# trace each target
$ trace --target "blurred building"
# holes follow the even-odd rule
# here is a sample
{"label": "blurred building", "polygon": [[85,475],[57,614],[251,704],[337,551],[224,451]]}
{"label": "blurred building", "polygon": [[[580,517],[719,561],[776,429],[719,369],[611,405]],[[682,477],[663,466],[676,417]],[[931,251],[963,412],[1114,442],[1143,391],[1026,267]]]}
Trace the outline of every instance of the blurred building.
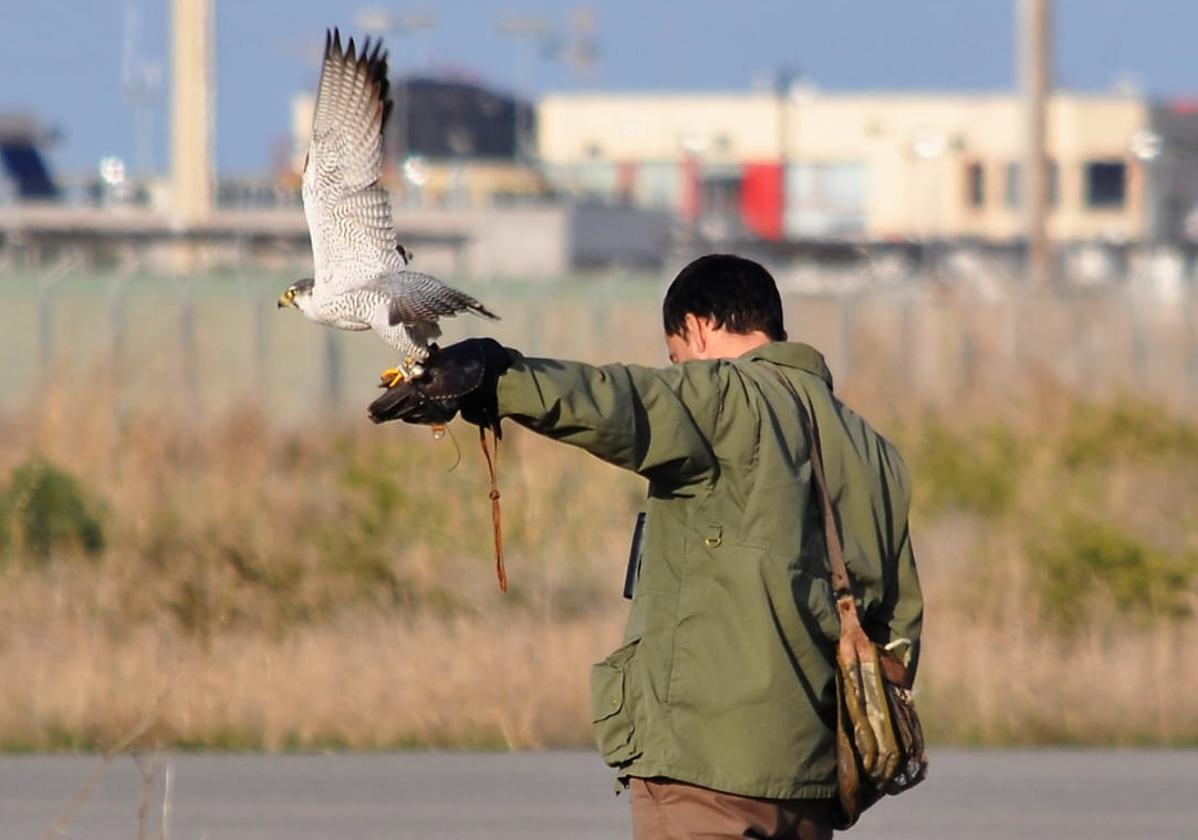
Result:
{"label": "blurred building", "polygon": [[[785,94],[554,94],[541,100],[538,116],[538,153],[550,181],[563,191],[601,201],[665,207],[717,235],[777,238],[842,238],[874,241],[957,238],[1010,241],[1021,236],[1020,161],[1023,143],[1020,103],[1015,95],[822,94],[796,86]],[[1050,169],[1049,233],[1056,241],[1162,239],[1182,235],[1198,201],[1198,188],[1192,159],[1198,152],[1198,110],[1154,105],[1134,96],[1059,93],[1051,98],[1048,117]]]}
{"label": "blurred building", "polygon": [[1150,128],[1137,134],[1135,153],[1148,162],[1148,230],[1156,242],[1198,241],[1198,98],[1152,104],[1150,112],[1151,122]]}
{"label": "blurred building", "polygon": [[0,114],[0,203],[10,203],[20,201],[49,201],[59,197],[60,191],[51,174],[42,153],[43,147],[53,139],[50,133],[44,130],[32,116],[18,114]]}

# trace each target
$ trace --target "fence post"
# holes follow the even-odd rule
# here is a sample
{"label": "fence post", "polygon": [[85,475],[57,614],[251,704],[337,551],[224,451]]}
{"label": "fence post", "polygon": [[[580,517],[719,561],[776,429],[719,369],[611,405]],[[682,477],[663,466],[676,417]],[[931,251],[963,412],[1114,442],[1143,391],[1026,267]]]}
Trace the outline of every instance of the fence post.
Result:
{"label": "fence post", "polygon": [[542,322],[542,311],[538,302],[539,298],[537,294],[526,296],[526,307],[528,328],[527,339],[529,351],[534,354],[538,354],[542,352],[543,327]]}
{"label": "fence post", "polygon": [[186,275],[181,281],[179,318],[180,356],[180,365],[184,392],[188,398],[188,409],[192,412],[198,412],[200,401],[200,390],[197,378],[198,371],[197,356],[195,303],[193,293],[193,279]]}
{"label": "fence post", "polygon": [[256,398],[260,406],[265,406],[268,397],[267,390],[269,386],[269,310],[250,287],[246,275],[242,274],[242,293],[248,300],[251,307],[254,321],[254,336],[255,382]]}
{"label": "fence post", "polygon": [[900,335],[902,359],[902,374],[907,394],[913,394],[917,383],[917,371],[918,355],[916,345],[918,338],[918,333],[916,329],[916,310],[913,285],[908,281],[909,285],[899,293],[902,301],[900,311]]}
{"label": "fence post", "polygon": [[592,308],[592,327],[594,339],[592,343],[592,347],[603,347],[609,337],[610,312],[614,287],[611,278],[606,278],[600,285],[601,292]]}
{"label": "fence post", "polygon": [[325,402],[323,409],[328,410],[340,409],[343,399],[343,370],[344,358],[341,332],[334,329],[325,329],[325,338],[324,394]]}
{"label": "fence post", "polygon": [[111,336],[110,360],[113,401],[118,427],[123,426],[126,417],[124,364],[125,366],[127,325],[125,288],[127,279],[123,276],[116,276],[108,286]]}
{"label": "fence post", "polygon": [[55,350],[55,294],[60,277],[56,275],[47,275],[39,282],[38,307],[38,333],[40,382],[45,383],[52,381]]}
{"label": "fence post", "polygon": [[858,294],[854,292],[841,298],[841,342],[842,358],[841,367],[843,371],[842,375],[846,381],[851,378],[855,365],[856,346],[855,333],[857,321],[857,314]]}
{"label": "fence post", "polygon": [[1068,302],[1071,325],[1071,331],[1072,380],[1071,385],[1076,394],[1090,397],[1090,393],[1084,393],[1088,388],[1092,390],[1093,378],[1090,371],[1091,365],[1090,319],[1084,305],[1087,301],[1084,294],[1074,293],[1062,299]]}
{"label": "fence post", "polygon": [[1198,311],[1198,285],[1192,280],[1187,286],[1185,298],[1183,304],[1184,330],[1187,359],[1188,376],[1189,386],[1187,390],[1194,402],[1194,407],[1198,408]]}
{"label": "fence post", "polygon": [[976,389],[979,381],[978,376],[978,353],[977,344],[973,332],[973,319],[966,319],[964,323],[960,341],[960,366],[961,374],[958,380],[959,394],[972,394]]}
{"label": "fence post", "polygon": [[1142,394],[1150,371],[1149,358],[1149,350],[1144,328],[1144,322],[1142,294],[1137,294],[1136,290],[1129,285],[1126,291],[1127,302],[1125,310],[1128,314],[1131,332],[1131,353],[1133,381],[1136,390]]}
{"label": "fence post", "polygon": [[1035,304],[1029,305],[1028,297],[1033,293],[1029,284],[1021,282],[1013,282],[1011,286],[1012,300],[1012,359],[1014,367],[1014,374],[1017,382],[1023,382],[1029,367],[1029,337],[1034,333],[1028,320],[1036,310]]}

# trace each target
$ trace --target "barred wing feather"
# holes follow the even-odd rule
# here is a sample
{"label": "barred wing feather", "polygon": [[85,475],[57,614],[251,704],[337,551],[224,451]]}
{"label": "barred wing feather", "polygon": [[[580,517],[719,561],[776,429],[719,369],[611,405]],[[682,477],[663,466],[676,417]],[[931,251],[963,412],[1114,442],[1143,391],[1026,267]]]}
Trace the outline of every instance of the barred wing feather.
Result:
{"label": "barred wing feather", "polygon": [[375,277],[403,270],[404,261],[398,251],[388,195],[378,182],[382,172],[382,131],[392,105],[388,97],[387,56],[381,50],[381,42],[365,41],[359,54],[351,38],[343,50],[338,30],[328,34],[314,111],[312,135],[303,174],[302,197],[312,245],[316,283],[320,294],[333,295],[368,284]]}

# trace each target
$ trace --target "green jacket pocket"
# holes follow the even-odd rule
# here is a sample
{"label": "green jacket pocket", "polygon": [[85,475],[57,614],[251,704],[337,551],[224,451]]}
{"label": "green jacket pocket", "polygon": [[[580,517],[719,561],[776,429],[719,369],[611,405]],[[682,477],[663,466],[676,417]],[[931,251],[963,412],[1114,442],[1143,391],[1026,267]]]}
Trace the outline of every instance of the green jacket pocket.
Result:
{"label": "green jacket pocket", "polygon": [[591,671],[591,696],[593,731],[598,748],[607,765],[617,767],[626,764],[641,754],[630,706],[627,670],[633,659],[640,639],[635,639],[615,651],[604,660],[593,665]]}

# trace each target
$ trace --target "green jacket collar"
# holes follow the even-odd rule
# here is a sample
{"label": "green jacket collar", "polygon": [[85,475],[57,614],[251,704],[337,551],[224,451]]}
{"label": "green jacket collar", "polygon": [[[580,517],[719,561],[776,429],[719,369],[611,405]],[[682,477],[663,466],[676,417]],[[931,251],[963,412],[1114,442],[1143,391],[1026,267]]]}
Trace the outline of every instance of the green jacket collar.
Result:
{"label": "green jacket collar", "polygon": [[795,368],[816,375],[826,383],[831,391],[833,387],[833,378],[821,353],[809,345],[796,342],[772,342],[748,351],[738,358],[749,361],[764,360],[780,366]]}

